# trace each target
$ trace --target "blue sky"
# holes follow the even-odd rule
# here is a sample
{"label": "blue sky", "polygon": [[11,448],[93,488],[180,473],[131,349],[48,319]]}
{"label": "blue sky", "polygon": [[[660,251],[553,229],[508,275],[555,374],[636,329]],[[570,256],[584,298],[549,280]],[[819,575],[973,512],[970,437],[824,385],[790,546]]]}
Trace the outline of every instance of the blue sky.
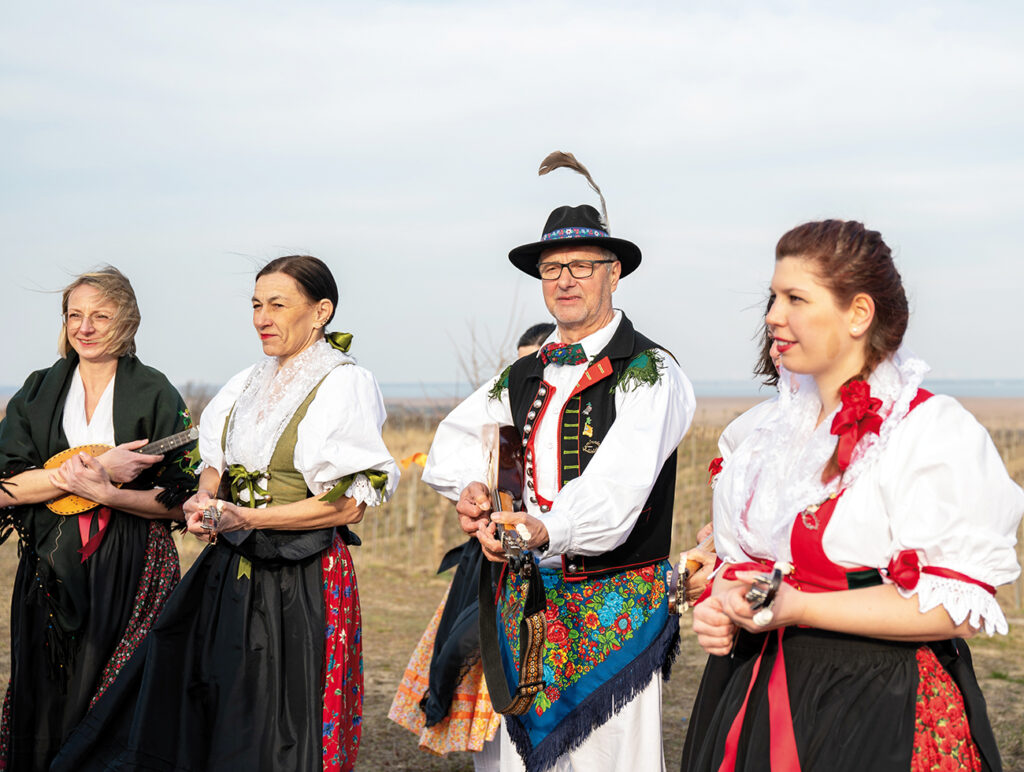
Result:
{"label": "blue sky", "polygon": [[646,333],[672,350],[695,380],[747,378],[755,350],[752,342],[778,236],[798,222],[829,217],[864,220],[893,246],[914,310],[907,341],[943,378],[1024,378],[1021,227],[1024,198],[1024,11],[1018,3],[828,3],[374,2],[120,2],[7,4],[0,13],[0,220],[7,334],[0,384],[14,384],[55,358],[60,288],[79,271],[109,261],[132,278],[143,310],[139,355],[177,381],[220,382],[261,355],[247,304],[257,266],[277,255],[306,251],[326,259],[340,280],[342,299],[335,327],[356,333],[353,351],[383,382],[452,381],[472,334],[486,343],[546,316],[536,282],[512,268],[505,256],[511,247],[537,239],[549,209],[594,200],[582,179],[563,171],[538,179],[536,165],[551,149],[571,150],[589,167],[608,199],[612,233],[640,244],[645,263],[621,284],[615,300]]}

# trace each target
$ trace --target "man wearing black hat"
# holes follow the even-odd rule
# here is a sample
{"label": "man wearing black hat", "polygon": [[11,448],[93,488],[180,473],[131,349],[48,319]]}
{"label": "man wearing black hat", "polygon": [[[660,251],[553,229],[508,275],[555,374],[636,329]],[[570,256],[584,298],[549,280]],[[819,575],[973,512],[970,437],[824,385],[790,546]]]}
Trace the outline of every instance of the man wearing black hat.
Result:
{"label": "man wearing black hat", "polygon": [[[611,300],[619,280],[638,268],[642,253],[632,242],[611,237],[596,209],[587,205],[553,210],[540,241],[513,249],[508,258],[519,269],[541,280],[544,299],[558,327],[538,354],[524,356],[458,406],[439,426],[422,479],[456,502],[462,528],[478,538],[491,560],[505,560],[494,523],[525,524],[529,547],[538,558],[546,601],[546,642],[543,652],[543,687],[524,714],[505,716],[501,770],[662,770],[660,673],[666,672],[679,637],[677,620],[668,614],[665,581],[670,545],[676,450],[692,419],[695,404],[691,385],[671,355],[637,331]],[[518,428],[524,450],[525,512],[490,512],[481,427],[493,423]],[[514,691],[518,681],[519,629],[524,590],[521,577],[505,571],[500,587],[497,624],[503,667]]]}

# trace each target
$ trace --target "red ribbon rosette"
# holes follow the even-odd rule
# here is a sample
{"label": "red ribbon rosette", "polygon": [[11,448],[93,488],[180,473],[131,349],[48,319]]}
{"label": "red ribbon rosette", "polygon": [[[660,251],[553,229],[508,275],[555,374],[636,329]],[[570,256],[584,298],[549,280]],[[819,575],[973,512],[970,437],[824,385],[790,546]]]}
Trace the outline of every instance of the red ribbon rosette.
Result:
{"label": "red ribbon rosette", "polygon": [[833,420],[831,434],[839,436],[837,461],[841,471],[848,467],[855,447],[862,436],[869,433],[879,434],[882,420],[877,411],[883,405],[882,400],[871,397],[870,386],[865,380],[855,380],[840,389],[842,408]]}
{"label": "red ribbon rosette", "polygon": [[919,581],[921,570],[918,554],[913,550],[903,550],[894,556],[889,562],[888,571],[889,578],[900,587],[905,590],[913,590]]}
{"label": "red ribbon rosette", "polygon": [[723,467],[723,457],[715,457],[710,463],[708,468],[709,474],[708,483],[710,484],[721,471]]}

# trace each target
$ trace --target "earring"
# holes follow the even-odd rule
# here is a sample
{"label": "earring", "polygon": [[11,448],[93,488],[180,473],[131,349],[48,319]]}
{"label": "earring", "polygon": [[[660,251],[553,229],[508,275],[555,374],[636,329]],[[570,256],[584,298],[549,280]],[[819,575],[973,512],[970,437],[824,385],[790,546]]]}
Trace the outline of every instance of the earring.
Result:
{"label": "earring", "polygon": [[859,328],[857,327],[853,327],[852,329],[851,327],[851,331],[853,334],[857,334]]}

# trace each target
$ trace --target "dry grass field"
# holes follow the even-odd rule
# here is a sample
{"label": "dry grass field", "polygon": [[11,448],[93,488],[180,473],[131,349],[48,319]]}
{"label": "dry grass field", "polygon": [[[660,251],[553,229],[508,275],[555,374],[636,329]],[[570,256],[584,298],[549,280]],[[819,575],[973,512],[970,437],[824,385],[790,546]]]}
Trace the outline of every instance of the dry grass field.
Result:
{"label": "dry grass field", "polygon": [[[369,514],[357,530],[365,544],[354,550],[363,609],[366,695],[359,770],[472,770],[472,761],[467,753],[438,758],[417,750],[414,736],[385,718],[410,653],[444,592],[449,576],[436,576],[434,570],[444,552],[462,540],[449,504],[420,482],[418,466],[412,465],[392,502]],[[988,639],[983,636],[971,642],[977,672],[988,701],[990,714],[1003,755],[1005,770],[1024,772],[1024,613],[1019,585],[1000,589],[999,599],[1011,621],[1011,635]],[[709,518],[710,502],[706,468],[709,459],[717,455],[715,443],[723,425],[752,404],[752,400],[703,399],[693,428],[680,447],[676,497],[675,551],[691,545],[696,529]],[[705,661],[684,618],[682,650],[664,694],[665,758],[669,770],[678,766],[687,717]],[[963,400],[992,433],[1015,479],[1024,484],[1024,400]],[[389,423],[384,438],[397,459],[428,449],[434,426],[429,416],[404,415]],[[5,683],[9,672],[9,599],[17,557],[13,539],[0,549],[0,675]],[[181,545],[183,564],[187,567],[198,551],[199,543],[187,536]]]}

